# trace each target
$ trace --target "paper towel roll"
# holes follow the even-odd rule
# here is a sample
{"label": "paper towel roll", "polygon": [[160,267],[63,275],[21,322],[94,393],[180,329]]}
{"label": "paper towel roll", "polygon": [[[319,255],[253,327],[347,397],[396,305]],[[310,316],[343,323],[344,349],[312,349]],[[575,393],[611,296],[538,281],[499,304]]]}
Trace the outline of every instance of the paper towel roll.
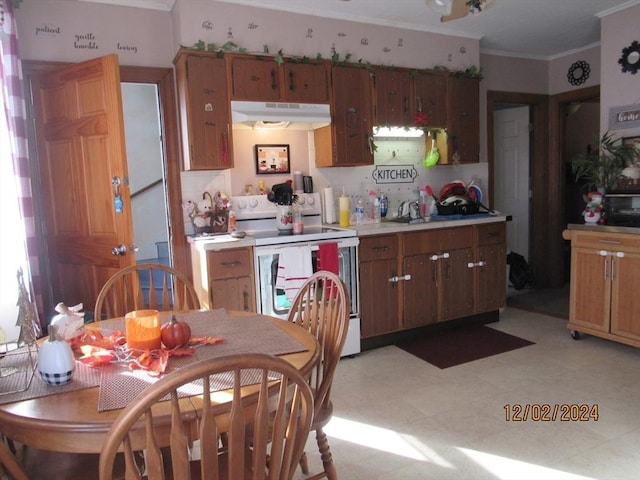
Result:
{"label": "paper towel roll", "polygon": [[331,187],[323,188],[324,204],[324,215],[325,223],[330,224],[336,223],[336,219],[335,202],[333,190]]}

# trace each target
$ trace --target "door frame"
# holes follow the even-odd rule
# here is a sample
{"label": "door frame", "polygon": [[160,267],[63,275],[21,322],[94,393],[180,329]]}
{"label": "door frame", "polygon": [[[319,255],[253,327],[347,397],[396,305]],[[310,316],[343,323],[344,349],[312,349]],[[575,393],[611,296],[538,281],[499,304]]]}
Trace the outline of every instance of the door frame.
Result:
{"label": "door frame", "polygon": [[561,202],[563,189],[560,180],[564,178],[564,170],[559,158],[552,158],[550,145],[549,97],[545,95],[498,91],[487,91],[487,101],[486,112],[488,175],[489,190],[491,206],[493,202],[495,163],[495,156],[493,111],[497,104],[513,104],[529,106],[531,127],[530,154],[531,200],[530,205],[530,229],[529,233],[530,255],[529,262],[533,270],[537,288],[549,288],[557,285],[563,278],[561,231]]}
{"label": "door frame", "polygon": [[[121,82],[156,84],[158,90],[160,122],[164,160],[164,173],[166,180],[168,222],[171,262],[175,268],[192,278],[190,254],[183,222],[181,180],[180,176],[182,163],[176,102],[174,72],[172,68],[124,66],[120,65]],[[48,249],[44,233],[42,199],[39,193],[40,188],[33,188],[35,224],[35,233],[38,254],[44,312],[39,312],[42,318],[48,318],[56,305],[62,299],[54,299],[50,289],[51,279],[48,260]],[[30,79],[32,75],[41,73],[69,64],[64,62],[34,61],[22,61],[24,76],[25,92],[30,92]],[[32,122],[28,125],[29,133],[29,151],[32,182],[34,186],[40,183],[40,174],[38,166],[34,127]],[[28,118],[33,118],[31,101],[26,101]]]}

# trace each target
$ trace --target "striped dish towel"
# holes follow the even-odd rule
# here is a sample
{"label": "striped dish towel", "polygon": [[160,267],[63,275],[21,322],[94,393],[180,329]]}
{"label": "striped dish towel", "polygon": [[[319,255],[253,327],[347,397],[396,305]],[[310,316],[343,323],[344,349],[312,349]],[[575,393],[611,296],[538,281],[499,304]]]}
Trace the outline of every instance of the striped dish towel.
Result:
{"label": "striped dish towel", "polygon": [[285,291],[286,297],[288,300],[292,301],[302,285],[313,273],[311,247],[309,246],[292,246],[282,250],[278,253],[279,257],[278,262],[278,270],[276,282],[276,287]]}

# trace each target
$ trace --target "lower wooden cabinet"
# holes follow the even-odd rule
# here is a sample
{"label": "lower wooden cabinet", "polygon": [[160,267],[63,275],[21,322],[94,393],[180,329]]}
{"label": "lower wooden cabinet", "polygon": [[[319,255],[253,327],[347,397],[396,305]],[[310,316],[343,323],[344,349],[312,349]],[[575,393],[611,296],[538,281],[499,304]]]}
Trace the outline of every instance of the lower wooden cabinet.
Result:
{"label": "lower wooden cabinet", "polygon": [[506,299],[506,226],[504,222],[448,228],[417,230],[400,233],[361,237],[359,250],[361,334],[365,338],[494,311],[504,307]]}
{"label": "lower wooden cabinet", "polygon": [[581,332],[640,347],[640,297],[637,293],[637,287],[640,283],[640,235],[572,230],[565,230],[563,237],[571,242],[570,313],[568,326],[573,332],[574,338],[578,338]]}
{"label": "lower wooden cabinet", "polygon": [[361,321],[361,336],[365,338],[395,331],[400,328],[398,303],[398,292],[397,283],[389,280],[397,275],[398,239],[396,235],[381,235],[360,238],[359,253],[359,272],[360,310],[361,318],[366,318],[366,322]]}
{"label": "lower wooden cabinet", "polygon": [[203,308],[226,308],[230,310],[256,311],[253,266],[253,252],[251,247],[234,248],[215,251],[201,251],[192,246],[192,263],[195,288],[200,297]]}
{"label": "lower wooden cabinet", "polygon": [[506,223],[494,223],[494,224],[480,225],[475,228],[476,236],[476,253],[473,264],[475,287],[474,292],[476,313],[492,311],[504,307],[506,303]]}

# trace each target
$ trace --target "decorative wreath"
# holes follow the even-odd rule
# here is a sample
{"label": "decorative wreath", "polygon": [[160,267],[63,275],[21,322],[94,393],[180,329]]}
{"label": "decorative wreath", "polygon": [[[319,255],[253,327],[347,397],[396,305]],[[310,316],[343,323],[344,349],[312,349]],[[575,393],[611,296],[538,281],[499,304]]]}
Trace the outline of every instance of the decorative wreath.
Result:
{"label": "decorative wreath", "polygon": [[640,69],[640,43],[637,41],[633,41],[629,46],[622,49],[622,54],[618,62],[622,67],[622,73],[629,72],[632,74],[636,74]]}
{"label": "decorative wreath", "polygon": [[570,84],[575,86],[583,84],[589,77],[590,73],[590,68],[589,64],[585,61],[580,61],[573,63],[569,69],[567,74],[567,78]]}

